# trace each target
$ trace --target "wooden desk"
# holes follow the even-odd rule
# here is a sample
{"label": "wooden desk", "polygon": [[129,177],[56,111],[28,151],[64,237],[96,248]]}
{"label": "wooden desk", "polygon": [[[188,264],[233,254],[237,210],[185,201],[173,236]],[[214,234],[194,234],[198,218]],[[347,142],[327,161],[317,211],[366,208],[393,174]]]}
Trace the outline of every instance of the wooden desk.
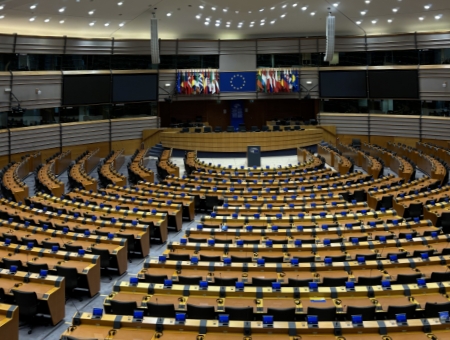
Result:
{"label": "wooden desk", "polygon": [[119,173],[118,172],[124,164],[125,159],[123,154],[123,150],[121,150],[113,153],[103,164],[100,169],[100,174],[107,178],[109,181],[115,185],[124,186],[127,184],[127,177]]}
{"label": "wooden desk", "polygon": [[42,166],[38,171],[37,180],[51,192],[55,197],[60,197],[64,194],[65,190],[65,183],[57,179],[54,174],[55,163],[55,159],[54,159]]}
{"label": "wooden desk", "polygon": [[67,169],[71,162],[71,150],[67,150],[59,155],[59,156],[55,158],[54,173],[59,176],[60,175]]}
{"label": "wooden desk", "polygon": [[19,340],[18,329],[19,331],[19,307],[17,306],[0,303],[0,338],[4,339],[13,340]]}
{"label": "wooden desk", "polygon": [[12,165],[3,175],[3,185],[10,191],[16,202],[24,202],[25,198],[29,197],[29,188],[23,181],[30,173],[34,171],[41,162],[41,153],[38,153],[24,157],[20,162],[19,162]]}
{"label": "wooden desk", "polygon": [[225,132],[219,133],[207,133],[197,134],[173,132],[161,132],[161,142],[166,148],[185,149],[203,151],[226,152],[245,152],[248,145],[260,145],[263,151],[270,151],[308,146],[320,143],[323,132],[319,129],[309,127],[308,129],[301,131],[257,132],[259,133],[249,132],[237,132],[229,133]]}
{"label": "wooden desk", "polygon": [[16,260],[20,260],[25,268],[28,262],[32,262],[38,264],[47,264],[50,269],[55,270],[55,266],[63,266],[69,268],[76,268],[79,275],[85,278],[87,283],[87,288],[91,297],[98,293],[100,289],[100,269],[99,256],[95,255],[89,255],[79,256],[75,253],[68,253],[64,251],[53,252],[48,249],[34,247],[33,249],[29,249],[25,246],[15,245],[8,246],[0,245],[0,258],[3,262],[3,258],[10,258]]}
{"label": "wooden desk", "polygon": [[39,227],[31,228],[26,228],[25,226],[19,227],[17,223],[9,224],[4,223],[0,228],[0,232],[9,235],[13,235],[17,237],[20,242],[24,238],[35,240],[41,247],[43,241],[53,243],[57,243],[60,249],[64,249],[66,244],[69,244],[73,246],[80,246],[88,252],[92,252],[92,248],[109,250],[108,251],[111,257],[115,258],[115,262],[117,265],[112,264],[110,268],[117,268],[119,275],[123,274],[127,269],[127,239],[118,239],[116,238],[111,240],[106,237],[102,237],[93,235],[86,237],[84,234],[70,233],[65,234],[61,231],[48,230],[46,231]]}
{"label": "wooden desk", "polygon": [[327,164],[331,165],[334,168],[342,175],[347,174],[350,170],[352,166],[353,165],[349,159],[345,157],[338,154],[338,153],[331,149],[320,144],[318,144],[318,154],[324,158]]}
{"label": "wooden desk", "polygon": [[[319,322],[317,327],[311,328],[304,322],[274,322],[273,328],[266,329],[260,321],[245,322],[241,321],[230,321],[229,325],[225,327],[218,324],[217,320],[208,320],[204,322],[197,320],[188,319],[182,327],[175,323],[174,319],[165,318],[160,320],[152,317],[145,317],[142,322],[133,320],[132,316],[120,316],[105,314],[99,319],[92,318],[92,313],[76,313],[73,319],[74,326],[68,328],[60,338],[64,340],[68,336],[79,338],[106,338],[117,339],[195,339],[199,333],[205,335],[197,340],[234,339],[244,338],[243,333],[245,327],[251,334],[251,339],[274,339],[272,338],[291,340],[336,340],[335,327],[339,328],[346,339],[355,340],[360,340],[362,336],[370,340],[381,340],[379,324],[377,321],[363,321],[362,327],[355,327],[349,322]],[[395,340],[424,340],[429,339],[423,331],[423,321],[419,319],[408,320],[408,324],[400,326],[393,320],[384,321],[385,331]],[[439,335],[439,339],[445,339],[450,333],[447,324],[441,324],[437,318],[425,320],[432,328],[434,334]],[[112,329],[116,331],[110,333]]]}
{"label": "wooden desk", "polygon": [[149,150],[149,148],[145,149],[143,149],[139,151],[136,155],[132,157],[132,162],[128,169],[129,173],[130,171],[137,177],[137,181],[141,180],[143,181],[154,182],[154,174],[151,170],[146,168],[143,163],[144,163],[144,158],[147,154]]}
{"label": "wooden desk", "polygon": [[69,173],[69,177],[81,186],[86,190],[91,190],[97,192],[97,181],[93,178],[88,175],[96,168],[98,164],[100,159],[97,155],[99,149],[97,149],[89,152],[76,163],[71,169]]}
{"label": "wooden desk", "polygon": [[[0,210],[7,213],[12,216],[17,216],[23,221],[27,220],[33,222],[30,224],[42,225],[46,224],[55,230],[57,226],[61,228],[66,227],[72,232],[75,228],[85,228],[94,233],[99,230],[115,234],[120,233],[129,234],[133,234],[135,239],[140,246],[142,254],[148,254],[150,245],[150,233],[148,225],[144,225],[139,223],[135,226],[130,223],[113,223],[109,221],[99,220],[94,221],[79,217],[75,218],[74,216],[49,212],[45,212],[34,208],[32,209],[26,206],[20,207],[18,204],[9,202],[4,199],[0,199]],[[96,237],[92,243],[97,242]],[[167,225],[165,229],[167,230]]]}
{"label": "wooden desk", "polygon": [[19,272],[15,274],[9,274],[9,270],[5,269],[0,269],[0,286],[5,292],[5,294],[11,297],[13,296],[12,290],[17,290],[27,292],[36,292],[37,297],[41,303],[47,305],[52,320],[52,324],[55,325],[61,321],[65,316],[65,280],[63,277],[51,276],[50,275],[45,278],[41,278],[38,274]]}

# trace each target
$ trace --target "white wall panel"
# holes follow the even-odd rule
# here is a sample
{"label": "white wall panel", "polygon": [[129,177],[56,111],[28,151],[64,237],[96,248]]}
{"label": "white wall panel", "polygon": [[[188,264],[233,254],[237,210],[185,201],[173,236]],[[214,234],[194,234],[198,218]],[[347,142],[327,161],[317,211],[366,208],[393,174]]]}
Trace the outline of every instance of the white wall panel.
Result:
{"label": "white wall panel", "polygon": [[16,47],[15,53],[28,54],[64,54],[64,37],[44,37],[22,36],[17,36]]}
{"label": "white wall panel", "polygon": [[67,38],[66,45],[66,54],[81,54],[92,55],[90,54],[97,55],[108,55],[112,53],[112,39],[103,40],[101,39],[90,40],[88,39],[83,39]]}
{"label": "white wall panel", "polygon": [[420,117],[418,116],[385,115],[378,115],[370,114],[370,134],[380,136],[392,136],[414,138],[420,138]]}
{"label": "white wall panel", "polygon": [[368,115],[354,114],[327,113],[326,113],[319,113],[319,121],[321,125],[335,125],[337,130],[337,134],[345,134],[364,135],[368,135],[369,131],[369,124]]}
{"label": "white wall panel", "polygon": [[11,129],[11,152],[12,154],[30,151],[42,150],[45,149],[56,148],[60,146],[60,126],[55,124],[56,125],[46,125],[37,127],[29,128],[25,128]]}
{"label": "white wall panel", "polygon": [[[31,109],[61,107],[62,83],[62,76],[61,72],[51,71],[53,72],[45,72],[45,75],[41,72],[13,72],[13,82],[12,91],[20,100],[22,107]],[[41,91],[41,94],[38,94],[37,91]]]}
{"label": "white wall panel", "polygon": [[0,130],[0,156],[8,155],[9,150],[8,131],[6,130]]}
{"label": "white wall panel", "polygon": [[215,55],[219,54],[219,46],[220,42],[216,40],[214,41],[187,41],[179,40],[178,43],[178,55]]}
{"label": "white wall panel", "polygon": [[[431,66],[427,68],[422,66],[419,70],[419,80],[420,98],[423,100],[448,101],[450,100],[450,66],[446,65],[439,65],[439,68]],[[446,86],[444,87],[444,83]]]}
{"label": "white wall panel", "polygon": [[70,123],[62,124],[62,142],[63,146],[68,146],[101,142],[108,142],[110,137],[110,130],[109,121],[97,121],[99,122],[79,123]]}
{"label": "white wall panel", "polygon": [[125,140],[134,139],[138,139],[142,138],[142,131],[145,129],[149,129],[158,128],[158,117],[147,117],[149,118],[124,119],[112,120],[112,141]]}
{"label": "white wall panel", "polygon": [[285,54],[300,53],[300,39],[258,39],[257,42],[257,54]]}
{"label": "white wall panel", "polygon": [[450,118],[436,117],[428,117],[422,116],[422,138],[427,139],[449,140],[450,122]]}

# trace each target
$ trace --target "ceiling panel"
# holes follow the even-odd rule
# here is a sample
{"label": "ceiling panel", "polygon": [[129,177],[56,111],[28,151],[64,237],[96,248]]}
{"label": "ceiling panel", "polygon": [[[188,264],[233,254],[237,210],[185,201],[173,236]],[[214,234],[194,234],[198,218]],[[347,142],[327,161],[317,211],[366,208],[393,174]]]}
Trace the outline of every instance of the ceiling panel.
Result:
{"label": "ceiling panel", "polygon": [[[323,36],[325,32],[325,21],[329,11],[336,16],[336,35],[390,34],[432,31],[449,31],[450,0],[429,0],[425,1],[413,0],[371,0],[369,4],[362,0],[327,1],[323,0],[289,0],[283,1],[257,0],[210,0],[79,0],[37,0],[33,1],[21,0],[0,1],[4,7],[0,12],[0,32],[5,33],[17,33],[23,35],[42,35],[93,38],[150,39],[149,22],[153,14],[159,19],[159,38],[164,39],[237,39],[271,37],[292,37]],[[427,4],[432,4],[428,10],[423,7]],[[64,7],[64,12],[58,11]],[[366,11],[365,16],[360,13]],[[361,21],[360,26],[355,23]]]}

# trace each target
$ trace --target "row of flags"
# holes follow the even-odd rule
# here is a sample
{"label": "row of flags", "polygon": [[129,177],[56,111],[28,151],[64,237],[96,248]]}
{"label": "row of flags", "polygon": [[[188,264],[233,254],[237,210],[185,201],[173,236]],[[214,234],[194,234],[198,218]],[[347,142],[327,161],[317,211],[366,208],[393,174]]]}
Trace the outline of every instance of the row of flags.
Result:
{"label": "row of flags", "polygon": [[176,81],[176,93],[182,95],[201,95],[218,94],[222,92],[247,92],[274,93],[297,93],[300,91],[299,74],[299,69],[261,69],[255,72],[222,72],[220,73],[216,70],[181,70],[177,72]]}
{"label": "row of flags", "polygon": [[299,92],[299,71],[294,69],[287,69],[283,70],[277,69],[262,69],[258,70],[257,79],[257,91],[267,93],[286,93]]}
{"label": "row of flags", "polygon": [[190,95],[201,94],[220,94],[219,77],[219,72],[212,70],[203,70],[199,71],[191,70],[189,71],[181,71],[177,72],[177,80],[176,85],[178,94]]}

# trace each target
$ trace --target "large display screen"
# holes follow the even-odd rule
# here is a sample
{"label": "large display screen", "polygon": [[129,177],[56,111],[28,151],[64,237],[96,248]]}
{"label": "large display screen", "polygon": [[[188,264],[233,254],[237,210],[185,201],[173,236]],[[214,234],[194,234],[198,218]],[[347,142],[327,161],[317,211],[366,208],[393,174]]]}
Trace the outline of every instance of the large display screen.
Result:
{"label": "large display screen", "polygon": [[415,99],[419,98],[419,91],[418,70],[375,70],[373,71],[369,71],[369,94],[370,98],[384,98],[389,99],[394,98]]}
{"label": "large display screen", "polygon": [[63,77],[63,99],[62,101],[64,106],[75,105],[85,105],[109,103],[111,102],[111,75],[68,75]]}
{"label": "large display screen", "polygon": [[113,102],[116,103],[134,102],[151,101],[156,101],[158,96],[158,76],[155,74],[136,74],[132,75],[113,75]]}
{"label": "large display screen", "polygon": [[321,71],[319,74],[319,85],[320,97],[325,98],[367,98],[367,88],[366,71]]}

